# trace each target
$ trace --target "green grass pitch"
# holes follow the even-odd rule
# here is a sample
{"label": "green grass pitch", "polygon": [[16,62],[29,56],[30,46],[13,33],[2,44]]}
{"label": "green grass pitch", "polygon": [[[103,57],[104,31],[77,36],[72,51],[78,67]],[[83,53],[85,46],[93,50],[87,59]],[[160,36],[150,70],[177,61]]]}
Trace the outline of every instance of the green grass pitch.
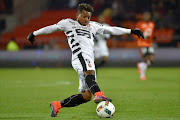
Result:
{"label": "green grass pitch", "polygon": [[[5,120],[64,120],[96,120],[101,119],[96,114],[96,104],[92,101],[82,105],[72,108],[63,108],[56,118],[50,118],[50,110],[49,103],[52,101],[56,101],[61,100],[70,96],[78,93],[78,76],[76,72],[71,68],[56,68],[48,69],[36,68],[34,69],[0,69],[0,119]],[[136,68],[102,68],[98,70],[98,83],[101,89],[105,91],[105,95],[111,98],[116,108],[116,113],[115,111],[114,117],[110,118],[116,120],[180,120],[180,68],[149,68],[147,71],[147,80],[143,81],[139,80],[139,76]]]}

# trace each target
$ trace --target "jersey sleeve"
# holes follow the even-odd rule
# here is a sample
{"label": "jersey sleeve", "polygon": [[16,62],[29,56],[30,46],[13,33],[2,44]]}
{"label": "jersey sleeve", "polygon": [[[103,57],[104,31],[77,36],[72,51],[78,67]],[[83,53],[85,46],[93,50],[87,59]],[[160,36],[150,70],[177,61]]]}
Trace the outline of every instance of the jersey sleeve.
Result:
{"label": "jersey sleeve", "polygon": [[92,26],[93,25],[96,32],[96,34],[98,34],[103,35],[104,31],[104,29],[103,25],[97,22],[91,22]]}
{"label": "jersey sleeve", "polygon": [[131,33],[131,29],[128,29],[119,27],[115,27],[103,25],[99,23],[95,22],[93,22],[94,29],[96,30],[96,34],[100,34],[101,35],[105,34],[118,35],[130,34]]}
{"label": "jersey sleeve", "polygon": [[130,34],[131,33],[131,29],[124,28],[120,27],[114,27],[108,26],[104,26],[104,34],[118,35]]}
{"label": "jersey sleeve", "polygon": [[36,36],[40,35],[44,35],[52,33],[58,31],[64,31],[66,27],[65,28],[67,20],[68,19],[64,19],[60,21],[56,24],[44,27],[40,29],[33,32],[34,35]]}
{"label": "jersey sleeve", "polygon": [[66,28],[68,19],[64,19],[60,21],[55,25],[57,25],[57,29],[60,31],[64,31]]}

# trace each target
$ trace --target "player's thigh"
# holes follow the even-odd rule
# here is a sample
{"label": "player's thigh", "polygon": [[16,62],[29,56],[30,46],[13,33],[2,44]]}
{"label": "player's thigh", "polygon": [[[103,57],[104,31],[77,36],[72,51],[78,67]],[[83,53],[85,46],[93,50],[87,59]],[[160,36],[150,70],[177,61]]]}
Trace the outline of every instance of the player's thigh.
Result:
{"label": "player's thigh", "polygon": [[94,59],[89,57],[85,55],[80,56],[82,57],[76,59],[72,61],[72,66],[77,73],[78,73],[79,79],[79,92],[81,92],[87,90],[88,90],[87,85],[86,87],[85,76],[85,72],[88,71],[95,71]]}
{"label": "player's thigh", "polygon": [[144,57],[145,57],[148,52],[148,48],[146,47],[142,47],[140,48],[141,56]]}
{"label": "player's thigh", "polygon": [[153,55],[155,51],[153,47],[148,47],[148,53],[152,55]]}
{"label": "player's thigh", "polygon": [[81,71],[85,71],[83,72],[90,70],[91,70],[95,71],[94,56],[92,58],[87,55],[82,53],[82,54],[78,56],[79,57],[74,60],[72,60],[72,66],[75,70],[76,72]]}
{"label": "player's thigh", "polygon": [[148,58],[152,63],[154,60],[154,53],[155,51],[153,47],[148,47]]}
{"label": "player's thigh", "polygon": [[85,77],[84,73],[83,68],[79,60],[77,59],[76,59],[72,61],[72,66],[77,73],[78,73],[79,81],[79,86],[78,91],[80,92],[84,91],[89,89],[88,88],[87,89],[85,81]]}
{"label": "player's thigh", "polygon": [[154,61],[154,48],[152,47],[144,47],[140,48],[142,56],[144,62],[147,62],[149,59],[152,64]]}
{"label": "player's thigh", "polygon": [[90,71],[88,70],[95,71],[94,57],[95,56],[90,56],[84,53],[82,53],[82,57],[80,58],[81,64],[83,67],[84,72],[85,71]]}
{"label": "player's thigh", "polygon": [[[84,72],[85,70],[85,76],[90,75],[95,75],[95,70],[94,57],[90,57],[89,55],[85,54],[82,53],[82,57],[83,57],[84,64],[82,64],[83,68],[84,70],[85,68]],[[82,61],[82,60],[81,59],[81,61]]]}
{"label": "player's thigh", "polygon": [[140,47],[141,55],[145,58],[147,58],[147,56],[155,54],[154,53],[154,48],[152,47],[142,47],[141,49]]}

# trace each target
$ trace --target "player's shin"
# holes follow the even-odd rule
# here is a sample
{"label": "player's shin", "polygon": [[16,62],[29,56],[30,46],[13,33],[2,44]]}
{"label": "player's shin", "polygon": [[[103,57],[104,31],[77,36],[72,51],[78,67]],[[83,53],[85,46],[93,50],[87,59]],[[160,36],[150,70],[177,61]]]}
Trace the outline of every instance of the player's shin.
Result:
{"label": "player's shin", "polygon": [[74,107],[87,102],[89,101],[85,101],[82,95],[83,94],[75,94],[77,95],[73,95],[61,101],[61,106],[64,107]]}
{"label": "player's shin", "polygon": [[87,85],[89,89],[93,95],[97,92],[100,92],[100,89],[96,81],[95,80],[95,75],[87,75],[85,79]]}
{"label": "player's shin", "polygon": [[95,103],[99,103],[101,101],[113,101],[105,96],[103,91],[100,91],[100,89],[98,85],[95,80],[95,76],[93,75],[87,75],[85,79],[86,81],[86,83],[89,89],[94,96],[94,99],[93,99]]}

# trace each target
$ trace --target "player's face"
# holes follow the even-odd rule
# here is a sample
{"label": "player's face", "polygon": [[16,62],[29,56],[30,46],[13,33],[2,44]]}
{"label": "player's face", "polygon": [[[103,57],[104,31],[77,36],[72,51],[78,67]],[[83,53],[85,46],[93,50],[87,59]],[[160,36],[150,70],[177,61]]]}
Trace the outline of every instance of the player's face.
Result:
{"label": "player's face", "polygon": [[82,11],[80,14],[77,14],[77,21],[82,25],[88,25],[92,15],[91,12],[90,12],[83,10]]}

